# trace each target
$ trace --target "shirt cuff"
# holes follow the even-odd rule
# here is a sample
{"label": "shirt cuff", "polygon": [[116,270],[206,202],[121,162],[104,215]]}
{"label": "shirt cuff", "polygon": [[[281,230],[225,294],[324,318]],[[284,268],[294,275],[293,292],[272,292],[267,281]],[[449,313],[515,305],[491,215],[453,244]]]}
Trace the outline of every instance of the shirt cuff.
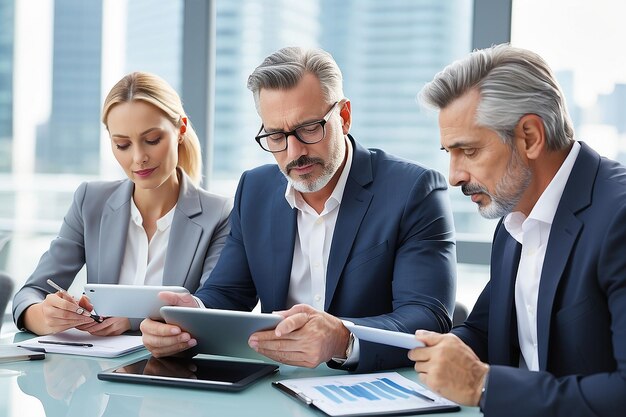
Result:
{"label": "shirt cuff", "polygon": [[193,295],[192,296],[197,303],[199,308],[206,308],[202,301],[197,297]]}
{"label": "shirt cuff", "polygon": [[487,390],[488,386],[489,376],[489,370],[485,376],[484,383],[481,393],[481,396],[480,396],[478,405],[482,413],[484,410],[486,403]]}
{"label": "shirt cuff", "polygon": [[359,361],[360,349],[359,339],[355,336],[353,336],[353,345],[352,350],[348,358],[344,362],[341,367],[343,369],[353,369],[357,367]]}
{"label": "shirt cuff", "polygon": [[[347,358],[331,358],[331,361],[338,365],[339,369],[351,370],[356,368],[358,365],[360,354],[360,346],[359,339],[352,333],[350,333],[350,338],[351,344],[348,348],[347,352],[349,353]],[[344,323],[355,324],[351,322],[346,320],[342,320]]]}

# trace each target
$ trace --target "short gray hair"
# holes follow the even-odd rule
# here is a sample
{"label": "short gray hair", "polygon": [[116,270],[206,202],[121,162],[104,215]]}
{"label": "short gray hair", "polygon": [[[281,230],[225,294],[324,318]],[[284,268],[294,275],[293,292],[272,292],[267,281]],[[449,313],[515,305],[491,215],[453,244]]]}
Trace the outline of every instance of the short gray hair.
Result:
{"label": "short gray hair", "polygon": [[256,109],[259,110],[259,98],[261,89],[289,89],[294,87],[303,77],[307,72],[316,76],[320,82],[322,91],[327,102],[332,104],[343,99],[342,74],[333,57],[327,52],[320,49],[306,49],[298,47],[285,47],[268,56],[249,76],[247,86],[253,93]]}
{"label": "short gray hair", "polygon": [[545,61],[537,53],[505,44],[501,44],[488,48],[474,51],[466,58],[453,62],[436,75],[433,80],[424,86],[418,96],[420,102],[443,110],[453,101],[474,88],[478,89],[480,96],[480,102],[477,109],[476,122],[498,133],[505,143],[512,145],[514,130],[521,118],[527,114],[535,114],[542,118],[546,132],[547,148],[551,150],[565,149],[573,140],[574,132],[567,109],[564,95],[553,73]]}

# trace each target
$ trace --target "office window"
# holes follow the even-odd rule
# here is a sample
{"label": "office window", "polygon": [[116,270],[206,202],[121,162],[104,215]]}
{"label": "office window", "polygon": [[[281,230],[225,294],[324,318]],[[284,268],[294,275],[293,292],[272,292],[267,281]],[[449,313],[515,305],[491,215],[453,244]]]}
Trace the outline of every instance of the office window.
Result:
{"label": "office window", "polygon": [[[454,1],[424,0],[411,1],[345,0],[276,1],[270,3],[260,0],[217,0],[215,107],[215,134],[213,140],[213,170],[209,187],[219,193],[232,193],[242,171],[266,163],[274,163],[273,157],[260,149],[253,139],[260,125],[251,94],[246,88],[247,77],[265,56],[282,47],[292,45],[321,47],[332,54],[342,71],[344,78],[344,94],[352,100],[353,122],[351,133],[364,146],[381,148],[388,152],[423,164],[447,175],[448,157],[440,148],[436,113],[419,112],[416,95],[420,88],[448,63],[466,54],[471,49],[472,11],[473,2],[462,0]],[[490,240],[496,222],[484,220],[478,215],[474,204],[457,189],[450,189],[457,230],[462,238]],[[471,307],[488,278],[488,267],[484,265],[463,265],[459,269],[458,299]]]}
{"label": "office window", "polygon": [[531,49],[542,55],[555,72],[567,99],[567,103],[574,126],[576,139],[584,141],[602,155],[626,163],[626,64],[626,56],[622,53],[623,41],[626,37],[626,28],[623,17],[626,10],[625,4],[608,0],[589,2],[578,0],[557,0],[546,2],[535,0],[513,1],[512,29],[511,40],[514,45]]}
{"label": "office window", "polygon": [[73,192],[82,181],[98,179],[121,179],[124,175],[113,158],[107,136],[100,121],[101,106],[105,95],[115,82],[130,71],[143,70],[159,74],[180,91],[182,36],[183,0],[160,1],[157,8],[151,0],[117,0],[113,2],[97,0],[0,0],[0,237],[9,236],[8,243],[0,251],[0,270],[7,270],[20,287],[34,268],[38,260],[58,231],[63,217],[70,206]]}
{"label": "office window", "polygon": [[[182,92],[182,46],[185,0],[81,0],[0,0],[0,207],[0,235],[12,237],[0,254],[0,269],[7,270],[21,286],[57,232],[77,186],[84,180],[125,178],[111,154],[107,137],[100,120],[101,103],[111,86],[128,71],[143,70],[159,74]],[[432,167],[447,175],[447,156],[440,150],[436,114],[420,113],[415,97],[421,86],[446,64],[471,50],[472,0],[390,0],[383,2],[376,0],[216,0],[216,63],[214,135],[211,148],[213,169],[208,189],[231,196],[243,170],[274,161],[271,155],[261,150],[253,139],[260,124],[250,92],[245,88],[248,74],[268,54],[281,47],[291,45],[322,47],[332,53],[344,73],[344,94],[352,100],[354,121],[352,133],[359,142]],[[495,224],[480,219],[474,206],[455,188],[451,192],[457,229],[461,234],[472,233],[488,241]],[[487,267],[472,267],[459,273],[459,298],[471,306],[487,277]]]}

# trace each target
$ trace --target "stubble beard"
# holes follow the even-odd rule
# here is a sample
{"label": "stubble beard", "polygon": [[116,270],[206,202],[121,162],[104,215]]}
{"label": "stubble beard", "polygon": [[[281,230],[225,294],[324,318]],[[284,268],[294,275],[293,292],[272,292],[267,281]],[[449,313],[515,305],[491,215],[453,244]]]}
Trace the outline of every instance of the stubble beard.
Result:
{"label": "stubble beard", "polygon": [[490,193],[484,186],[476,184],[464,184],[461,189],[465,195],[469,195],[477,193],[482,193],[489,196],[490,200],[489,204],[479,205],[478,209],[481,216],[487,219],[498,219],[512,212],[519,202],[522,196],[530,184],[532,177],[532,173],[528,167],[524,166],[516,150],[513,150],[507,166],[505,174],[497,184],[494,192]]}
{"label": "stubble beard", "polygon": [[[289,163],[281,171],[285,177],[294,189],[302,193],[311,193],[316,192],[324,188],[331,180],[343,162],[346,150],[345,145],[342,150],[343,140],[334,140],[329,155],[328,161],[318,158],[313,158],[306,156],[302,156],[296,160]],[[310,164],[319,164],[322,168],[322,172],[317,178],[313,178],[313,174],[310,173],[298,176],[296,180],[289,175],[291,168],[296,167],[309,165]]]}

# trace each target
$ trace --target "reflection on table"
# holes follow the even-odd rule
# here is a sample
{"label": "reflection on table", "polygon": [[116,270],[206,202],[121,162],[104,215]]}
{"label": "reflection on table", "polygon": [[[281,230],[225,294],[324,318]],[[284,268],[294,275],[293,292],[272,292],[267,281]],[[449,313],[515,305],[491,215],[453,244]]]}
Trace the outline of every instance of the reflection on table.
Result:
{"label": "reflection on table", "polygon": [[[286,416],[321,416],[320,412],[310,408],[272,387],[270,382],[274,380],[340,374],[345,372],[329,369],[324,365],[312,370],[281,365],[279,373],[261,380],[257,383],[241,392],[228,392],[154,386],[101,381],[97,379],[97,374],[102,370],[134,362],[148,356],[146,350],[114,359],[106,359],[56,354],[48,354],[44,361],[20,362],[0,364],[0,416],[12,417],[37,416],[57,417],[61,416],[100,417],[148,416],[153,417],[178,415],[191,416],[210,415],[215,416],[270,415],[275,417]],[[451,416],[478,416],[482,414],[475,408],[463,408],[461,412],[447,414]],[[412,368],[398,370],[404,376],[414,380],[416,376]],[[14,341],[3,339],[0,343],[10,343]]]}

